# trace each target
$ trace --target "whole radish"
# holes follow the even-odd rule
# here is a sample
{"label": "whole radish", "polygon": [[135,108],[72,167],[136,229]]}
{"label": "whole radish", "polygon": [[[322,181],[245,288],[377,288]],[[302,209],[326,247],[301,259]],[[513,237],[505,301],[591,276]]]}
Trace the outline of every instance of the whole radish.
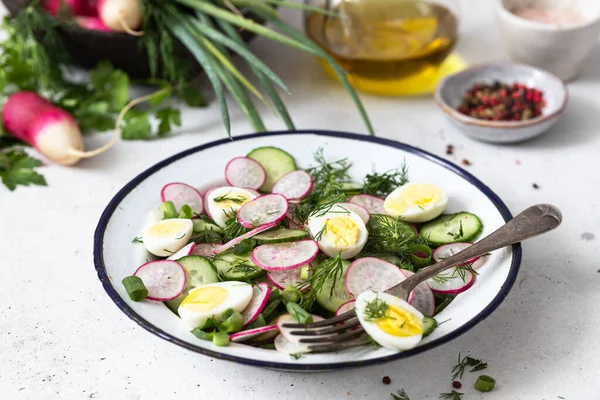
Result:
{"label": "whole radish", "polygon": [[99,17],[88,17],[82,16],[75,18],[76,23],[81,27],[89,30],[104,31],[104,32],[113,31],[105,25]]}
{"label": "whole radish", "polygon": [[135,30],[141,27],[142,21],[141,9],[139,0],[98,0],[97,8],[99,16],[106,26],[113,30],[135,34]]}
{"label": "whole radish", "polygon": [[49,14],[55,16],[60,12],[61,5],[74,14],[78,16],[93,16],[97,15],[96,8],[96,0],[43,0],[42,3],[43,8],[47,10]]}

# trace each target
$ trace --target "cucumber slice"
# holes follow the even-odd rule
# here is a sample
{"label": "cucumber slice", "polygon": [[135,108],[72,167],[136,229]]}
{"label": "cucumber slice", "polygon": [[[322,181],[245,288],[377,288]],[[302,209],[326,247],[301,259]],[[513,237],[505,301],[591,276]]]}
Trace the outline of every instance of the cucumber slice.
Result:
{"label": "cucumber slice", "polygon": [[291,229],[282,228],[274,230],[264,232],[251,237],[259,244],[268,244],[290,242],[300,240],[307,238],[310,235],[307,231],[299,229]]}
{"label": "cucumber slice", "polygon": [[424,338],[428,336],[436,329],[438,325],[437,321],[433,318],[428,316],[425,316],[423,322],[424,327],[422,337]]}
{"label": "cucumber slice", "polygon": [[205,284],[215,283],[220,281],[209,260],[201,256],[193,255],[182,257],[176,261],[182,266],[185,271],[186,277],[186,284],[182,293],[177,298],[165,302],[168,308],[177,315],[179,306],[192,289]]}
{"label": "cucumber slice", "polygon": [[356,183],[351,182],[348,182],[340,184],[340,190],[342,193],[351,194],[357,194],[361,193],[363,186],[363,185]]}
{"label": "cucumber slice", "polygon": [[264,271],[251,261],[248,255],[244,256],[234,255],[232,250],[216,255],[212,262],[216,269],[218,274],[225,280],[246,281],[255,279],[263,275]]}
{"label": "cucumber slice", "polygon": [[288,173],[296,170],[297,168],[294,158],[288,153],[276,147],[272,147],[262,147],[252,150],[247,156],[257,161],[262,165],[266,172],[267,176],[265,183],[258,189],[263,192],[271,192],[274,184],[283,176]]}
{"label": "cucumber slice", "polygon": [[211,230],[218,233],[221,233],[223,229],[214,223],[208,222],[202,219],[192,219],[193,225],[193,232],[195,233],[199,233],[206,230]]}
{"label": "cucumber slice", "polygon": [[[353,296],[346,291],[344,279],[347,269],[351,263],[350,261],[342,260],[343,266],[343,271],[341,275],[339,275],[335,281],[335,285],[332,293],[331,291],[334,281],[332,278],[327,279],[319,291],[317,292],[316,297],[317,302],[325,309],[331,312],[335,313],[341,305],[353,299]],[[318,270],[318,265],[315,270]]]}
{"label": "cucumber slice", "polygon": [[459,212],[459,213],[448,215],[443,215],[423,225],[419,234],[430,243],[436,246],[452,243],[461,242],[473,242],[481,234],[483,227],[480,219],[474,214],[466,212]]}

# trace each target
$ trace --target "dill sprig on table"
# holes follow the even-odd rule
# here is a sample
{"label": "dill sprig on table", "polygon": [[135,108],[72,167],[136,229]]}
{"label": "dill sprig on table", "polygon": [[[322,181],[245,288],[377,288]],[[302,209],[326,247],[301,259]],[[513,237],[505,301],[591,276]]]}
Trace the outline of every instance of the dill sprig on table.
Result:
{"label": "dill sprig on table", "polygon": [[464,372],[467,367],[472,367],[470,372],[474,372],[488,368],[487,367],[487,363],[485,363],[480,359],[476,359],[468,355],[461,359],[461,355],[459,352],[457,364],[453,367],[452,371],[453,375],[451,380],[462,379]]}
{"label": "dill sprig on table", "polygon": [[448,400],[462,400],[462,395],[463,397],[464,393],[458,392],[454,390],[452,390],[452,392],[445,393],[441,393],[439,397],[439,399]]}
{"label": "dill sprig on table", "polygon": [[390,170],[383,173],[378,173],[374,171],[370,174],[366,175],[363,181],[363,186],[362,193],[381,197],[385,197],[398,187],[405,185],[408,181],[408,167],[405,160],[399,169]]}
{"label": "dill sprig on table", "polygon": [[397,391],[397,394],[390,393],[393,399],[394,400],[411,400],[404,389],[401,389]]}

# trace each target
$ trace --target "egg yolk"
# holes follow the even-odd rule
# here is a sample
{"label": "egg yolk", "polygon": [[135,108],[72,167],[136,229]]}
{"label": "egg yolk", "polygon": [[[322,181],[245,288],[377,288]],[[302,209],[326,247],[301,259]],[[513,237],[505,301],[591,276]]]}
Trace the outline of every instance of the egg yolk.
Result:
{"label": "egg yolk", "polygon": [[193,311],[207,311],[217,306],[226,300],[228,296],[228,291],[221,287],[200,287],[189,294],[181,304],[181,306]]}
{"label": "egg yolk", "polygon": [[375,323],[380,329],[386,333],[394,336],[405,337],[418,335],[423,333],[423,324],[421,320],[412,313],[400,307],[392,305],[389,305],[386,314],[386,318],[378,319]]}
{"label": "egg yolk", "polygon": [[230,192],[221,196],[215,197],[213,201],[220,208],[224,210],[227,209],[235,209],[240,207],[250,201],[250,198],[246,194],[238,192]]}
{"label": "egg yolk", "polygon": [[442,192],[437,186],[430,184],[413,184],[408,186],[396,197],[387,199],[386,209],[390,209],[399,215],[401,215],[407,211],[407,209],[416,207],[421,208],[427,208],[434,204],[439,203],[443,197]]}
{"label": "egg yolk", "polygon": [[148,232],[150,236],[157,237],[169,237],[180,233],[186,229],[186,226],[182,220],[174,219],[170,220],[166,220],[156,223],[149,227]]}
{"label": "egg yolk", "polygon": [[349,216],[337,216],[328,219],[325,223],[326,236],[331,243],[337,247],[346,247],[356,245],[359,235],[359,229],[356,223]]}

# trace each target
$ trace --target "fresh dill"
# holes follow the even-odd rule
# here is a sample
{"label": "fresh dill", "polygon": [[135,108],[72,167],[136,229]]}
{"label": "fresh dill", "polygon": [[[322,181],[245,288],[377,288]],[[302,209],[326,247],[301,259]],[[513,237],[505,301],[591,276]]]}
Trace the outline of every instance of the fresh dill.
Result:
{"label": "fresh dill", "polygon": [[452,372],[453,374],[451,379],[454,380],[458,379],[462,379],[464,373],[466,368],[471,366],[470,372],[474,372],[482,370],[487,368],[487,363],[485,363],[480,359],[476,359],[468,355],[462,358],[460,352],[459,354],[457,364],[453,367]]}
{"label": "fresh dill", "polygon": [[328,259],[319,264],[313,271],[313,274],[309,280],[305,281],[298,285],[298,289],[302,290],[310,285],[311,289],[304,297],[301,307],[308,311],[311,309],[316,299],[316,295],[323,289],[328,282],[331,282],[331,289],[329,294],[330,298],[333,294],[338,279],[343,279],[344,271],[344,264],[340,253],[337,257]]}
{"label": "fresh dill", "polygon": [[218,203],[228,201],[238,204],[241,204],[247,200],[246,196],[238,195],[234,196],[230,196],[231,192],[229,192],[221,196],[217,197],[216,197],[212,200],[216,203]]}
{"label": "fresh dill", "polygon": [[163,249],[165,248],[161,249],[165,252],[170,253],[168,254],[173,254],[176,253],[167,249]]}
{"label": "fresh dill", "polygon": [[365,305],[364,314],[364,319],[367,321],[373,321],[381,319],[388,318],[386,314],[389,309],[388,305],[385,301],[380,299],[377,296],[373,301],[369,302]]}
{"label": "fresh dill", "polygon": [[399,389],[396,394],[391,393],[393,400],[410,400],[409,396],[408,395],[404,389]]}
{"label": "fresh dill", "polygon": [[320,231],[316,234],[314,236],[314,240],[319,241],[322,239],[323,235],[325,235],[327,231],[327,225],[325,224],[323,224],[323,226]]}
{"label": "fresh dill", "polygon": [[405,160],[399,169],[390,170],[381,174],[374,171],[370,174],[368,174],[364,177],[362,193],[377,196],[384,197],[397,188],[404,185],[408,182],[408,167]]}
{"label": "fresh dill", "polygon": [[459,221],[459,231],[455,233],[451,232],[446,233],[448,234],[448,235],[453,237],[454,240],[458,240],[464,236],[464,234],[462,221],[463,220]]}
{"label": "fresh dill", "polygon": [[390,253],[405,259],[410,259],[412,248],[415,242],[415,233],[411,226],[399,219],[395,219],[384,215],[372,215],[371,220],[368,225],[369,231],[369,236],[365,248],[366,251],[376,253]]}
{"label": "fresh dill", "polygon": [[221,233],[225,242],[232,240],[237,237],[248,232],[249,230],[241,225],[238,221],[235,212],[227,215],[231,217],[226,221],[226,224]]}
{"label": "fresh dill", "polygon": [[206,229],[194,234],[191,239],[198,243],[221,243],[222,239],[221,235],[215,231],[211,229]]}
{"label": "fresh dill", "polygon": [[453,272],[449,274],[448,272],[438,274],[433,276],[432,278],[435,282],[439,284],[443,284],[447,282],[452,279],[459,278],[461,279],[463,283],[466,283],[466,279],[467,271],[474,275],[478,275],[477,271],[473,269],[472,264],[467,262],[458,266],[451,271]]}
{"label": "fresh dill", "polygon": [[137,236],[132,240],[131,244],[132,243],[137,243],[135,244],[143,243],[143,241],[141,237]]}
{"label": "fresh dill", "polygon": [[186,233],[184,232],[180,237],[174,238],[178,240],[183,238],[184,236],[185,238]]}
{"label": "fresh dill", "polygon": [[450,400],[462,400],[462,395],[463,397],[464,393],[458,392],[454,390],[451,391],[453,392],[445,393],[441,393],[439,397],[439,399]]}

